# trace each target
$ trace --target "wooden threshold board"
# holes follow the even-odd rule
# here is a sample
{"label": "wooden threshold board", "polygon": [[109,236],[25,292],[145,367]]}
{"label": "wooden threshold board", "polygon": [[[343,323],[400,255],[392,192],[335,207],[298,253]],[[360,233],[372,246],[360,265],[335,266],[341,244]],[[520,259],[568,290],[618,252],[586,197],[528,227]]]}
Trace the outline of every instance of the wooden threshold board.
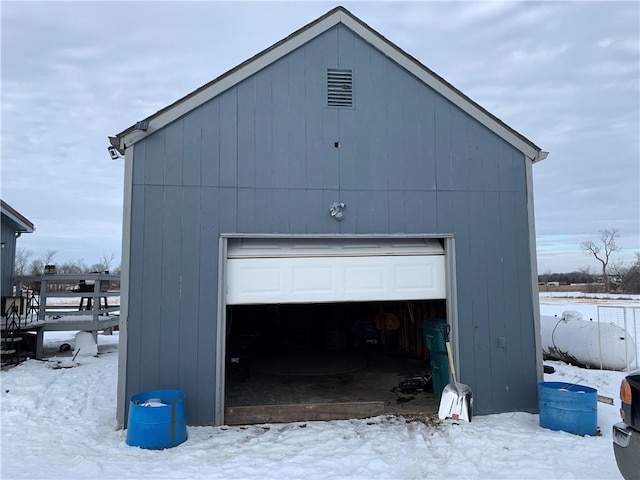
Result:
{"label": "wooden threshold board", "polygon": [[384,402],[380,401],[365,402],[319,403],[245,406],[229,407],[225,408],[225,425],[242,425],[268,423],[285,423],[303,421],[314,421],[343,420],[357,418],[367,418],[384,414]]}

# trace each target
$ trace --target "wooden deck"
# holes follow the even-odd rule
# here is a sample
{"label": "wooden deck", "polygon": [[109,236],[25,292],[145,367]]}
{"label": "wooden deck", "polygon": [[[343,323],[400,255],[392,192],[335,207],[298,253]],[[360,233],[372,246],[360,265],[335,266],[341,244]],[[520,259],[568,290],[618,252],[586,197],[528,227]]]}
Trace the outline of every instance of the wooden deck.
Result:
{"label": "wooden deck", "polygon": [[17,338],[22,339],[35,336],[35,345],[29,348],[38,360],[43,357],[43,347],[44,333],[48,331],[84,331],[91,332],[97,341],[97,332],[119,326],[119,290],[112,288],[113,282],[119,282],[119,276],[106,273],[93,273],[91,274],[46,274],[38,276],[21,276],[16,278],[16,297],[2,297],[2,318],[1,323],[3,343],[7,340],[15,344]]}

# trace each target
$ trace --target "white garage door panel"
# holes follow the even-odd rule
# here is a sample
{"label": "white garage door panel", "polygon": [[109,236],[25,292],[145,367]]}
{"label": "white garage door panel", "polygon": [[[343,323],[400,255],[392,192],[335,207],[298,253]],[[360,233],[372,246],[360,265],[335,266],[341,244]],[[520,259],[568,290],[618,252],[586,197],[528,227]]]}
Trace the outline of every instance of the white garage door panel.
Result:
{"label": "white garage door panel", "polygon": [[246,265],[242,272],[243,276],[242,281],[246,290],[254,292],[259,295],[275,295],[282,291],[281,277],[282,271],[275,265]]}
{"label": "white garage door panel", "polygon": [[389,256],[343,257],[245,258],[229,258],[227,266],[227,304],[237,304],[300,303],[387,300],[441,299],[446,298],[444,255],[409,256]]}
{"label": "white garage door panel", "polygon": [[298,295],[309,294],[314,294],[319,295],[333,292],[336,288],[334,284],[333,271],[330,267],[326,266],[300,265],[292,265],[292,272],[293,284],[291,287],[292,291]]}

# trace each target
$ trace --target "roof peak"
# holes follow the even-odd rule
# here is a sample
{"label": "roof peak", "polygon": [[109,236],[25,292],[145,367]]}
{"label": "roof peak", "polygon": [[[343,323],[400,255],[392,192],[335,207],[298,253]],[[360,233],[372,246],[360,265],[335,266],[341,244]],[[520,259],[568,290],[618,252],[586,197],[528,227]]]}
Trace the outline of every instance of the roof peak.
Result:
{"label": "roof peak", "polygon": [[310,22],[281,40],[250,58],[206,84],[146,118],[149,127],[144,130],[137,129],[135,124],[114,137],[110,137],[111,144],[123,154],[126,148],[236,85],[241,81],[278,60],[292,51],[340,23],[348,28],[365,41],[407,70],[449,101],[457,106],[511,144],[535,162],[545,157],[544,152],[532,142],[496,117],[416,59],[364,22],[343,6],[338,5],[320,17]]}

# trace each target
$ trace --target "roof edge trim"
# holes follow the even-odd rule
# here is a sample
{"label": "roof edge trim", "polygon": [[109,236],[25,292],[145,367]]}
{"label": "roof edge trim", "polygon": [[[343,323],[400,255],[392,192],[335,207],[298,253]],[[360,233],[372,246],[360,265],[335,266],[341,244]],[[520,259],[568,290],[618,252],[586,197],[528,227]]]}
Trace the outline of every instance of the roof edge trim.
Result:
{"label": "roof edge trim", "polygon": [[14,222],[21,228],[20,232],[25,233],[32,233],[35,229],[34,224],[12,207],[2,200],[0,200],[0,206],[2,214],[6,216]]}

